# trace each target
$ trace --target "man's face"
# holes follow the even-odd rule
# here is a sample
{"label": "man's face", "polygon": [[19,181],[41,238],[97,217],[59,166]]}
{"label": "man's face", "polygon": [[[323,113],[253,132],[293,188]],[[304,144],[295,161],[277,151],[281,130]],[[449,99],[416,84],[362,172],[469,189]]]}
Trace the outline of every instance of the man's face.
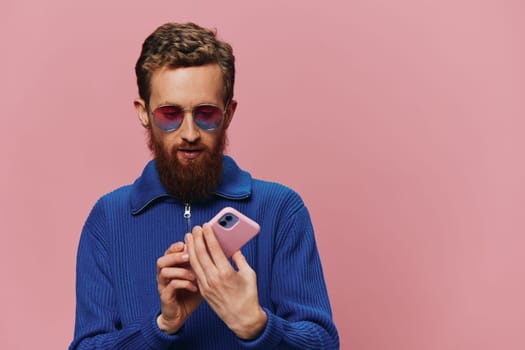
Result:
{"label": "man's face", "polygon": [[[218,184],[222,171],[222,157],[226,136],[226,130],[230,122],[236,107],[236,101],[231,102],[219,127],[211,131],[200,129],[195,123],[190,111],[196,106],[203,104],[213,104],[224,110],[223,93],[223,81],[222,72],[217,64],[204,65],[206,66],[186,67],[173,69],[163,68],[154,72],[150,81],[151,93],[148,111],[143,100],[139,99],[135,100],[135,105],[142,125],[149,129],[150,145],[156,159],[156,163],[162,182],[169,191],[183,201],[201,200],[208,196]],[[161,130],[152,120],[153,116],[151,112],[160,106],[169,104],[179,106],[187,110],[182,123],[178,129],[168,132]]]}

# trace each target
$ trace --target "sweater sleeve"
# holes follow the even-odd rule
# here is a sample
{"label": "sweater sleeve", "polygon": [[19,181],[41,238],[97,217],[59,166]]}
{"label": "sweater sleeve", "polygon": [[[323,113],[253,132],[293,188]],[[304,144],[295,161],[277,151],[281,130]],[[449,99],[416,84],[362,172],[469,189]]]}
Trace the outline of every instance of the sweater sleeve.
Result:
{"label": "sweater sleeve", "polygon": [[68,349],[97,349],[147,349],[156,350],[167,349],[176,342],[180,335],[166,335],[157,326],[155,313],[124,327],[121,326],[116,300],[111,280],[110,256],[107,244],[104,239],[105,221],[103,206],[99,201],[90,214],[82,231],[77,257],[76,296],[77,301],[74,339]]}
{"label": "sweater sleeve", "polygon": [[332,318],[331,310],[321,264],[315,241],[313,229],[307,208],[301,202],[298,209],[284,218],[277,233],[275,253],[273,264],[271,291],[271,298],[273,303],[272,312],[268,308],[264,309],[268,316],[268,320],[264,331],[257,339],[250,341],[240,341],[246,349],[321,349],[326,350],[339,349],[339,340],[338,333]]}

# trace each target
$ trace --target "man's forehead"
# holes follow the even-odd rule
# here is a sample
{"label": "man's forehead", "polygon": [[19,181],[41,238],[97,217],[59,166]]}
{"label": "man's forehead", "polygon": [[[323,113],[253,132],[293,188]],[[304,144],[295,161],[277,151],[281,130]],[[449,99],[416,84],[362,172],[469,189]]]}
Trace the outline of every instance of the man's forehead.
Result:
{"label": "man's forehead", "polygon": [[152,74],[150,83],[151,87],[150,103],[158,105],[163,104],[178,104],[187,106],[204,103],[221,104],[223,97],[223,86],[222,72],[218,64],[210,64],[201,66],[181,67],[174,68],[164,67],[157,70]]}
{"label": "man's forehead", "polygon": [[223,77],[222,71],[218,63],[209,63],[209,64],[190,66],[173,67],[169,65],[165,65],[159,68],[154,70],[151,75],[151,80],[157,79],[162,76],[171,76],[175,78],[183,78],[188,76],[192,76],[192,78],[197,75],[204,75],[216,78],[222,79]]}

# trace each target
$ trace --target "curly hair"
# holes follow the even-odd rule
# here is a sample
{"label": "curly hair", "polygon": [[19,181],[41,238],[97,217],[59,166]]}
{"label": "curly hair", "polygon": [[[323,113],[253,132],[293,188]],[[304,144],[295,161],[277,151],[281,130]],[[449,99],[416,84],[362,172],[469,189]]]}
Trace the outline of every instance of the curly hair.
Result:
{"label": "curly hair", "polygon": [[192,23],[166,23],[158,28],[146,38],[142,46],[142,50],[135,67],[139,94],[148,107],[151,93],[150,80],[153,72],[160,68],[166,67],[171,68],[199,66],[215,63],[219,65],[223,75],[224,104],[226,105],[232,100],[235,75],[234,55],[231,45],[218,39],[215,32]]}

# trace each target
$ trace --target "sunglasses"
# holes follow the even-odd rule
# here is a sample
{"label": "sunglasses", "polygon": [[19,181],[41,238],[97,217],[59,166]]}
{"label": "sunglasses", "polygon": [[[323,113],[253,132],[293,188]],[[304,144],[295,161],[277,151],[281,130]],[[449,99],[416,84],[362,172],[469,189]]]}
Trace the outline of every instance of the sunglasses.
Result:
{"label": "sunglasses", "polygon": [[209,104],[196,105],[193,109],[185,109],[177,105],[164,105],[157,107],[152,113],[155,124],[161,129],[166,132],[170,132],[178,129],[183,122],[186,112],[191,111],[194,122],[200,128],[207,131],[211,131],[217,128],[221,123],[226,112],[221,109],[217,106]]}

